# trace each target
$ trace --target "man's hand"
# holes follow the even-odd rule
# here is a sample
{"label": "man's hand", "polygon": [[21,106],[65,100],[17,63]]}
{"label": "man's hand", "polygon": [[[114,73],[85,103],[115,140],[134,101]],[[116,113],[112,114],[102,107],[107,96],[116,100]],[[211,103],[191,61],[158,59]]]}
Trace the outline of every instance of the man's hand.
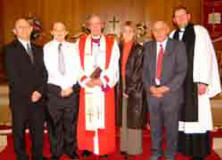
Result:
{"label": "man's hand", "polygon": [[71,86],[70,88],[64,89],[61,91],[61,97],[66,97],[70,96],[73,92],[73,90]]}
{"label": "man's hand", "polygon": [[199,95],[201,95],[205,94],[207,89],[207,85],[203,84],[198,84],[198,89]]}
{"label": "man's hand", "polygon": [[151,86],[149,90],[150,93],[157,98],[159,98],[163,97],[164,94],[170,91],[169,87],[165,86],[158,87],[152,86]]}
{"label": "man's hand", "polygon": [[158,98],[162,98],[163,96],[163,94],[151,94],[155,97]]}
{"label": "man's hand", "polygon": [[92,80],[95,85],[99,86],[103,86],[103,85],[102,81],[98,78],[96,79],[94,79]]}
{"label": "man's hand", "polygon": [[152,86],[148,89],[148,93],[149,91],[152,95],[153,94],[157,93],[156,87]]}
{"label": "man's hand", "polygon": [[37,91],[35,91],[32,93],[31,100],[34,104],[35,103],[40,100],[40,99],[42,95]]}
{"label": "man's hand", "polygon": [[128,95],[125,93],[123,93],[123,97],[128,98]]}
{"label": "man's hand", "polygon": [[169,87],[165,86],[160,86],[162,87],[158,87],[157,90],[160,92],[158,93],[164,94],[170,91]]}
{"label": "man's hand", "polygon": [[93,80],[89,80],[86,84],[87,87],[91,88],[95,87],[94,81]]}
{"label": "man's hand", "polygon": [[157,87],[151,86],[149,90],[149,91],[151,94],[153,96],[157,98],[159,98],[163,97],[162,93],[159,91]]}

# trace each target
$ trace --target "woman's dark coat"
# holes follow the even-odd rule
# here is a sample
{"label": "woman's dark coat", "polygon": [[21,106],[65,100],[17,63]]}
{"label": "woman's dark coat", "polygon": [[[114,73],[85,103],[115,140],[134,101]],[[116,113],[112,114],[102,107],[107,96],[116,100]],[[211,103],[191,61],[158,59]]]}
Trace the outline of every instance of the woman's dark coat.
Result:
{"label": "woman's dark coat", "polygon": [[[133,44],[126,64],[126,77],[125,75],[126,82],[126,87],[125,92],[129,97],[128,96],[127,115],[127,126],[128,128],[139,129],[143,128],[146,125],[147,121],[147,108],[146,95],[142,81],[142,69],[143,61],[142,46],[138,44]],[[119,48],[120,46],[120,59],[119,63],[120,73],[120,80],[116,88],[116,99],[117,105],[116,103],[117,109],[116,111],[117,115],[117,125],[120,126],[122,125],[122,96],[123,98],[122,80],[121,66],[123,51],[123,44],[120,43]]]}

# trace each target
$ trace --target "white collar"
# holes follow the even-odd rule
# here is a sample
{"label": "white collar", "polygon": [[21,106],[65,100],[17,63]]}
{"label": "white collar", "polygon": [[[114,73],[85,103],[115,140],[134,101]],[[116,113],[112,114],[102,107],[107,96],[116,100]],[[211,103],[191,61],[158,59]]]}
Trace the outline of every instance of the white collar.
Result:
{"label": "white collar", "polygon": [[180,28],[180,32],[184,32],[185,30],[185,28]]}
{"label": "white collar", "polygon": [[25,46],[28,44],[30,44],[30,41],[22,40],[24,39],[17,38],[19,42],[23,44]]}
{"label": "white collar", "polygon": [[100,39],[102,35],[95,36],[91,35],[92,39]]}
{"label": "white collar", "polygon": [[168,38],[167,38],[162,42],[157,42],[157,46],[158,46],[162,45],[163,47],[164,48],[165,48],[168,40]]}
{"label": "white collar", "polygon": [[63,45],[67,42],[65,40],[61,42],[57,41],[58,40],[53,39],[53,42],[58,45],[61,44]]}

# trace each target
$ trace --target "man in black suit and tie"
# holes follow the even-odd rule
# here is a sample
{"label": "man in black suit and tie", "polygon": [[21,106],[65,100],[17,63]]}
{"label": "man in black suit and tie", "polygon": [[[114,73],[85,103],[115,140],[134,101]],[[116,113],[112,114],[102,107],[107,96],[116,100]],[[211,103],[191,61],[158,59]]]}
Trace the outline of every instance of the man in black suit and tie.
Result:
{"label": "man in black suit and tie", "polygon": [[42,48],[38,47],[34,45],[30,42],[30,36],[32,31],[32,27],[27,20],[23,19],[18,19],[15,23],[13,31],[16,37],[14,41],[7,45],[5,49],[6,54],[5,61],[6,68],[6,72],[8,76],[10,89],[10,107],[12,114],[12,126],[14,143],[14,147],[17,159],[18,160],[29,160],[28,156],[26,152],[25,139],[25,131],[27,124],[30,130],[32,143],[32,160],[43,160],[43,137],[45,108],[44,107],[44,95],[47,77],[47,73],[44,66],[43,59]]}
{"label": "man in black suit and tie", "polygon": [[161,142],[162,144],[162,130],[164,125],[166,128],[166,132],[167,148],[165,156],[167,160],[173,160],[176,154],[177,146],[178,124],[178,119],[180,107],[183,100],[183,95],[182,86],[187,70],[186,53],[184,44],[178,41],[173,40],[168,37],[169,29],[166,23],[162,21],[158,21],[153,24],[152,31],[155,41],[149,42],[144,45],[144,58],[143,75],[143,79],[147,92],[147,97],[149,106],[150,120],[151,129],[152,147],[152,155],[150,160],[158,160],[162,155]]}

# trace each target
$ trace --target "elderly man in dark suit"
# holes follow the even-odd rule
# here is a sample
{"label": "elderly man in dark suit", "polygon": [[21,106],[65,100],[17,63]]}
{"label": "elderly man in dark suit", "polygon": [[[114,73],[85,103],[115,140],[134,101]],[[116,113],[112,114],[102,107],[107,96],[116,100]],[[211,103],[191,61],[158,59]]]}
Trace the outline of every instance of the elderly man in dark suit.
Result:
{"label": "elderly man in dark suit", "polygon": [[6,72],[8,76],[10,89],[10,108],[12,112],[12,126],[14,142],[14,147],[17,158],[17,160],[29,160],[27,153],[26,155],[25,138],[25,129],[28,124],[31,133],[32,145],[32,160],[43,160],[43,144],[44,114],[44,93],[46,82],[47,76],[43,61],[42,48],[38,47],[34,45],[30,42],[30,36],[32,31],[32,27],[27,20],[23,19],[18,19],[15,24],[15,27],[13,31],[16,37],[14,41],[7,45],[5,49],[6,55],[5,60],[6,68]]}
{"label": "elderly man in dark suit", "polygon": [[161,21],[158,21],[153,24],[152,31],[155,41],[149,42],[144,45],[144,58],[143,75],[143,79],[147,92],[147,97],[149,105],[150,119],[151,128],[152,148],[152,155],[150,160],[158,160],[162,155],[161,143],[162,141],[162,130],[164,125],[166,128],[166,132],[167,148],[165,156],[167,160],[173,160],[176,154],[177,146],[178,124],[178,119],[180,107],[183,100],[183,93],[182,86],[186,73],[187,69],[186,54],[184,44],[178,41],[173,40],[168,37],[169,28],[165,22]]}

